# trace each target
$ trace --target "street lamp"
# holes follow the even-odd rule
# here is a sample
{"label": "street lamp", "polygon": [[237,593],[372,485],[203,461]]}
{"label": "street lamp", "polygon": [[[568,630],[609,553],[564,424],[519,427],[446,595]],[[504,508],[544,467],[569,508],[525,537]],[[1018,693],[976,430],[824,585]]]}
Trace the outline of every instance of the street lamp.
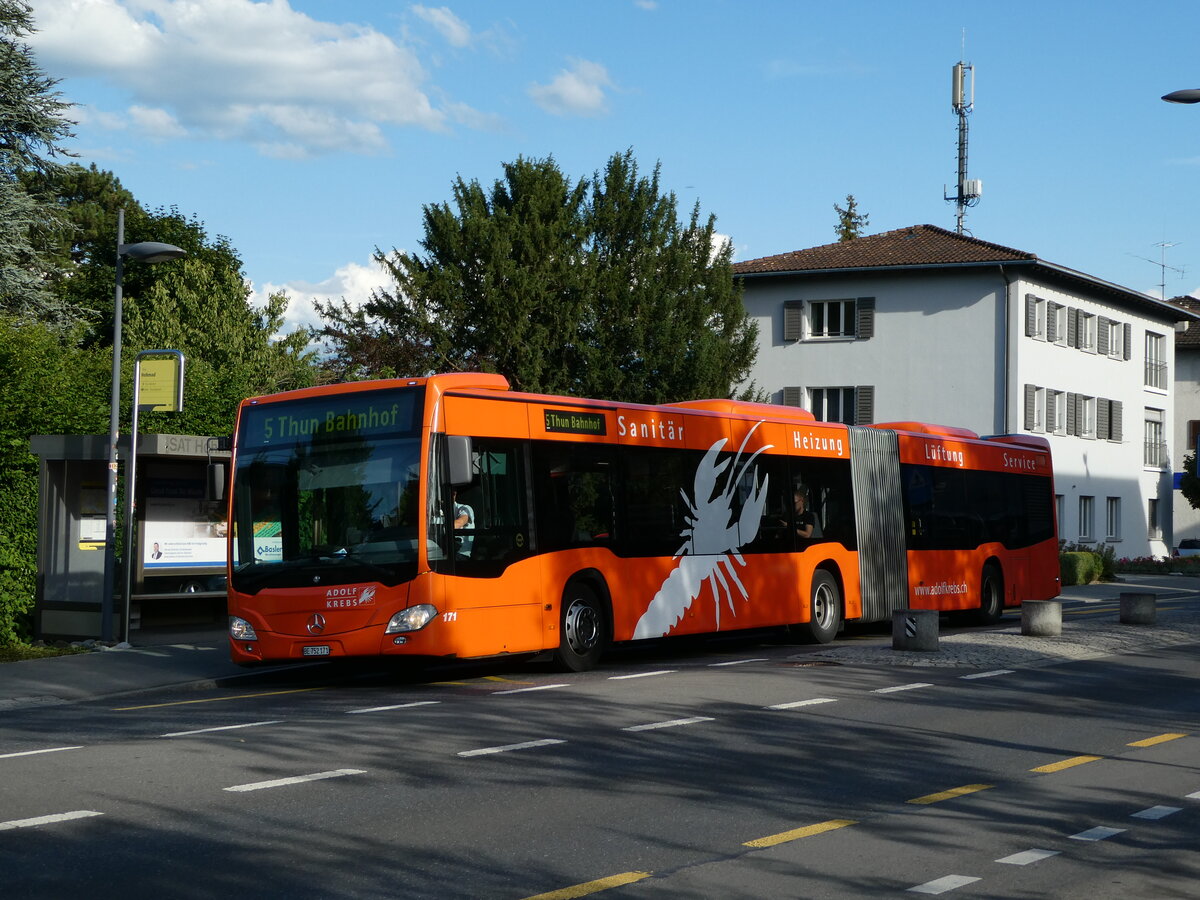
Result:
{"label": "street lamp", "polygon": [[1192,104],[1200,102],[1200,89],[1182,89],[1163,95],[1161,99],[1167,102],[1183,104]]}
{"label": "street lamp", "polygon": [[[121,367],[122,309],[123,296],[122,291],[123,261],[126,257],[151,264],[181,258],[187,252],[173,245],[157,242],[124,243],[124,209],[119,209],[117,223],[117,250],[115,282],[113,348],[111,390],[104,569],[101,604],[101,638],[106,642],[111,641],[113,632],[113,592],[116,579],[115,536],[118,472],[118,451]],[[125,548],[125,566],[131,566],[131,546]]]}

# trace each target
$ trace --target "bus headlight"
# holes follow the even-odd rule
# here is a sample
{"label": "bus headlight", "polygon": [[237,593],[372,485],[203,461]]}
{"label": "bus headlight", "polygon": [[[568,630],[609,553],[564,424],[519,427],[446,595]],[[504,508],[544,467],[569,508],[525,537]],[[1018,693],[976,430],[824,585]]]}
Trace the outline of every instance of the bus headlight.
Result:
{"label": "bus headlight", "polygon": [[397,613],[391,618],[385,630],[387,634],[416,631],[423,628],[436,618],[438,611],[432,604],[420,604],[408,608]]}
{"label": "bus headlight", "polygon": [[229,634],[234,640],[241,641],[250,641],[257,640],[257,636],[251,624],[242,618],[231,616],[229,619]]}

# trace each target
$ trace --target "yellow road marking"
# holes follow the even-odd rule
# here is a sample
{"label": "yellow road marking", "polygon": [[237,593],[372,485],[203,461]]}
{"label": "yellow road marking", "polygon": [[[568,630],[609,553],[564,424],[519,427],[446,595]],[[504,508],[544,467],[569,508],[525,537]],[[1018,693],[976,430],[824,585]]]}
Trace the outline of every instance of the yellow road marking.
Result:
{"label": "yellow road marking", "polygon": [[1161,743],[1181,738],[1186,737],[1187,733],[1166,733],[1157,736],[1129,743],[1127,746],[1134,747],[1149,747]]}
{"label": "yellow road marking", "polygon": [[528,897],[524,900],[570,900],[608,889],[634,883],[650,876],[650,872],[628,872]]}
{"label": "yellow road marking", "polygon": [[1051,773],[1099,760],[1104,757],[1098,756],[1083,755],[1066,759],[1056,762],[1033,768],[1029,771],[1041,773]]}
{"label": "yellow road marking", "polygon": [[758,848],[765,848],[830,831],[857,824],[854,820],[837,819],[819,823],[745,842],[743,846]]}
{"label": "yellow road marking", "polygon": [[174,706],[216,702],[229,700],[253,698],[325,690],[325,686],[309,688],[293,689],[252,694],[226,696],[143,705],[118,708],[114,708],[113,711],[130,711],[168,707]]}
{"label": "yellow road marking", "polygon": [[927,805],[992,788],[994,785],[982,784],[973,784],[959,787],[909,800],[908,804]]}

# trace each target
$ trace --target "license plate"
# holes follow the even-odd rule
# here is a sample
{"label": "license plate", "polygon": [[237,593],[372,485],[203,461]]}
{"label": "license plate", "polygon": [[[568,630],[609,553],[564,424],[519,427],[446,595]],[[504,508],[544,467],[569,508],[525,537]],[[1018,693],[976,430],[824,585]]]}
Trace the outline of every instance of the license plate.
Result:
{"label": "license plate", "polygon": [[318,646],[302,646],[302,656],[326,656],[330,654],[331,648],[327,645],[322,645]]}

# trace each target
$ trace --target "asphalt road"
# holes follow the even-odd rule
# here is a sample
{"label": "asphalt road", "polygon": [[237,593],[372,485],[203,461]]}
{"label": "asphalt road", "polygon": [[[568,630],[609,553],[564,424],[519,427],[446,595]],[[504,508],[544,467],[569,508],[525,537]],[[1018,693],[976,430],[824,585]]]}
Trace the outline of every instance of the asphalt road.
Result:
{"label": "asphalt road", "polygon": [[131,698],[6,711],[0,734],[0,884],[8,897],[210,897],[219,893],[251,897],[622,898],[878,897],[914,891],[968,897],[1142,898],[1195,897],[1200,874],[1200,646],[1187,644],[1052,666],[996,669],[839,664],[817,649],[753,639],[618,654],[595,672],[565,675],[540,664],[447,667],[434,672],[335,666],[200,690],[164,690]]}

